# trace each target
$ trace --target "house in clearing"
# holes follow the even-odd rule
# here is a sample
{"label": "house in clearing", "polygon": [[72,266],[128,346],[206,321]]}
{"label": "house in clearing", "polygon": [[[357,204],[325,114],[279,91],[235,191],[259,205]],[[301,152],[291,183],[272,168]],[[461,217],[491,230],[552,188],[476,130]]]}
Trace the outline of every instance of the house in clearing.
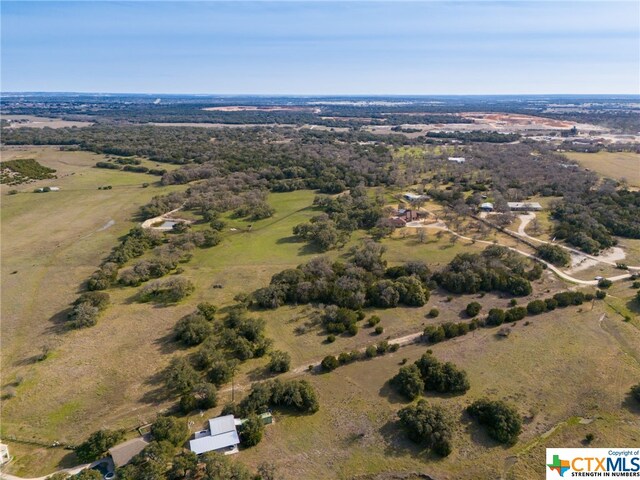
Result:
{"label": "house in clearing", "polygon": [[114,463],[115,467],[120,467],[127,464],[148,445],[150,440],[148,436],[142,436],[117,445],[108,450]]}
{"label": "house in clearing", "polygon": [[215,451],[226,455],[238,453],[238,448],[240,441],[237,431],[237,426],[241,424],[241,420],[236,420],[233,415],[226,415],[209,420],[209,429],[195,433],[194,439],[190,440],[189,447],[191,451],[198,455],[212,451]]}
{"label": "house in clearing", "polygon": [[494,206],[493,203],[489,202],[485,202],[480,205],[480,209],[483,211],[487,212],[491,212],[494,210]]}
{"label": "house in clearing", "polygon": [[454,162],[460,164],[465,163],[466,159],[465,157],[448,157],[448,161]]}
{"label": "house in clearing", "polygon": [[542,206],[537,202],[508,202],[508,206],[511,211],[542,211]]}

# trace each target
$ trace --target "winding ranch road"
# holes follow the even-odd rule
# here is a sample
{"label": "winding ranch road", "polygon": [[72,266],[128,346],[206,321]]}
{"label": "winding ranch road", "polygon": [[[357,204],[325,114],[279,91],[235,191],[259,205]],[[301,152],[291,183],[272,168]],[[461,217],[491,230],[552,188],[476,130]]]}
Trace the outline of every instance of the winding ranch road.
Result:
{"label": "winding ranch road", "polygon": [[[518,235],[531,241],[559,246],[564,249],[575,254],[595,261],[613,266],[617,266],[617,263],[605,260],[599,257],[593,256],[574,248],[552,242],[547,241],[536,238],[529,235],[525,232],[526,227],[536,216],[533,212],[528,214],[520,215],[521,222],[518,228],[518,231],[508,230],[510,232]],[[640,266],[631,266],[630,269],[640,269]]]}
{"label": "winding ranch road", "polygon": [[[442,222],[438,221],[438,225],[430,227],[446,231],[454,235],[459,238],[473,242],[491,245],[499,245],[544,264],[559,277],[565,280],[576,284],[593,286],[597,286],[599,280],[582,280],[567,274],[552,264],[534,255],[513,247],[490,241],[473,239],[452,230]],[[523,220],[518,232],[509,230],[509,232],[537,242],[546,243],[551,243],[533,237],[529,237],[526,233],[520,233],[532,219],[531,217],[526,223]],[[585,256],[598,262],[605,263],[615,266],[615,263],[606,261],[586,254],[574,249],[560,245],[561,247],[578,254]],[[613,282],[631,278],[631,273],[628,273],[606,278]],[[423,224],[417,225],[406,225],[411,228],[424,228]],[[640,270],[640,266],[630,266],[629,270]]]}

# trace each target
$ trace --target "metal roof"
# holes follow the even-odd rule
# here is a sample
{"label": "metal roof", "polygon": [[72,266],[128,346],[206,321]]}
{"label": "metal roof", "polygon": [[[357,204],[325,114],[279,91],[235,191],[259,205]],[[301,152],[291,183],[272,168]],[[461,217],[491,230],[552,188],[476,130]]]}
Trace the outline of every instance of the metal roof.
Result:
{"label": "metal roof", "polygon": [[[190,441],[190,450],[197,455],[211,451],[223,449],[229,447],[238,445],[240,441],[234,425],[233,430],[231,431],[215,435],[198,438]],[[233,423],[233,416],[230,416],[232,420]]]}
{"label": "metal roof", "polygon": [[236,430],[234,419],[234,415],[227,415],[225,416],[218,417],[209,420],[209,425],[210,435],[214,436]]}

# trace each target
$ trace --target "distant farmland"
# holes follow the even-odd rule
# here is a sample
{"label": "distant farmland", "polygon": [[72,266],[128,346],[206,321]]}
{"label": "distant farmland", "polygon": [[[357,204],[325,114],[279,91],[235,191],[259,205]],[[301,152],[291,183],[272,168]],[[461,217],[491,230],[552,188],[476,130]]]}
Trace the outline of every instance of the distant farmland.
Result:
{"label": "distant farmland", "polygon": [[569,152],[564,154],[569,158],[578,162],[585,167],[590,169],[603,176],[619,180],[625,179],[629,185],[640,188],[640,155],[635,153],[627,152],[613,152],[583,153]]}

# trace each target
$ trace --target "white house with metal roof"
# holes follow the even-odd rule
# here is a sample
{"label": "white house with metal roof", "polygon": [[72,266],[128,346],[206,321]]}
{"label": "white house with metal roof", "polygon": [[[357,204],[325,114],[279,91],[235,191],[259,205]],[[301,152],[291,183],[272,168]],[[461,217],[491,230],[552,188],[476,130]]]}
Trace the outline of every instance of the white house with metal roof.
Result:
{"label": "white house with metal roof", "polygon": [[209,420],[209,429],[198,432],[196,432],[194,439],[190,440],[189,445],[191,451],[198,455],[212,451],[215,451],[226,455],[231,454],[238,453],[238,447],[240,440],[237,431],[237,427],[240,423],[240,420],[236,420],[232,414],[215,418]]}

